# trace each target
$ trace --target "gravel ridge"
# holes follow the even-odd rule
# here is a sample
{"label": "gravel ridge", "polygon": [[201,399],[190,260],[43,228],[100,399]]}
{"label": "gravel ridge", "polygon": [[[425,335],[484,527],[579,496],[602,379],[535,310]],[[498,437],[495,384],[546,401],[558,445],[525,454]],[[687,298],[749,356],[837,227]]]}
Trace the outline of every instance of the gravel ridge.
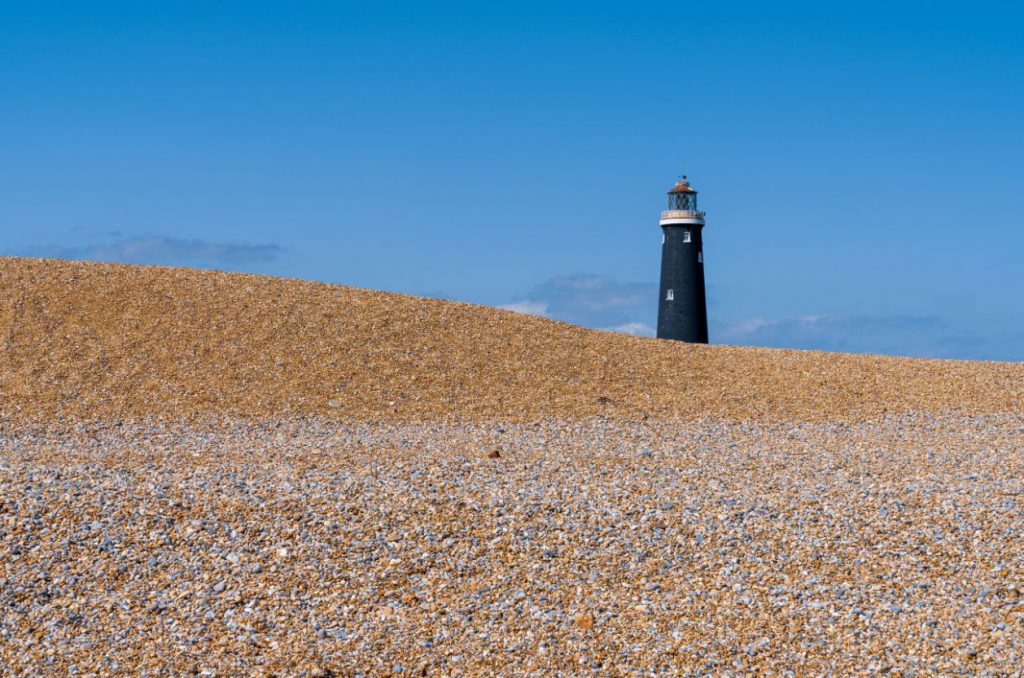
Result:
{"label": "gravel ridge", "polygon": [[433,676],[522,675],[1013,675],[1024,660],[1024,364],[931,360],[681,344],[590,330],[491,308],[295,280],[177,268],[0,258],[0,675]]}
{"label": "gravel ridge", "polygon": [[151,416],[171,421],[206,421],[211,417],[329,417],[340,420],[481,420],[528,421],[552,417],[570,420],[598,416],[613,418],[855,420],[904,411],[987,413],[1024,411],[1024,364],[916,359],[741,347],[692,345],[597,331],[494,308],[297,280],[192,269],[0,257],[0,420],[33,423],[99,418],[136,420]]}

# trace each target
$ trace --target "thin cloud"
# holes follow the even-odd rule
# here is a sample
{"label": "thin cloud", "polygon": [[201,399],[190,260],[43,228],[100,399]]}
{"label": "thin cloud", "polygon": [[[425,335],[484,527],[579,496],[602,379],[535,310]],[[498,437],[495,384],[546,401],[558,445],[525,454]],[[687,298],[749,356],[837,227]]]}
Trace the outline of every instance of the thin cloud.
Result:
{"label": "thin cloud", "polygon": [[[889,315],[842,315],[820,313],[784,318],[754,316],[730,322],[717,321],[712,313],[711,343],[858,353],[943,358],[1005,360],[1024,360],[1024,336],[1003,330],[984,332],[982,327],[955,327],[948,319],[934,315],[897,314]],[[606,276],[581,274],[553,278],[533,288],[502,308],[546,317],[589,327],[640,336],[655,336],[659,288],[653,283],[621,282]]]}
{"label": "thin cloud", "polygon": [[609,331],[618,332],[635,336],[653,337],[657,334],[655,328],[641,322],[632,322],[621,325],[612,327],[600,328]]}
{"label": "thin cloud", "polygon": [[717,326],[712,330],[712,342],[718,343],[859,353],[868,353],[925,357],[960,358],[970,359],[987,358],[1007,359],[1012,357],[995,346],[988,339],[954,329],[942,318],[930,315],[848,316],[806,315],[797,318],[768,319],[757,317]]}
{"label": "thin cloud", "polygon": [[274,261],[286,249],[276,244],[221,243],[198,239],[182,239],[164,236],[147,236],[123,239],[107,244],[98,244],[79,247],[71,247],[55,244],[29,248],[23,252],[29,256],[52,258],[104,261],[139,264],[164,264],[215,263],[233,265]]}
{"label": "thin cloud", "polygon": [[595,328],[634,332],[647,332],[641,327],[656,316],[657,302],[657,285],[646,283],[621,282],[606,276],[581,274],[553,278],[533,288],[514,302],[502,307]]}
{"label": "thin cloud", "polygon": [[500,306],[499,308],[520,313],[544,317],[548,317],[548,308],[546,304],[542,302],[528,301],[522,301]]}

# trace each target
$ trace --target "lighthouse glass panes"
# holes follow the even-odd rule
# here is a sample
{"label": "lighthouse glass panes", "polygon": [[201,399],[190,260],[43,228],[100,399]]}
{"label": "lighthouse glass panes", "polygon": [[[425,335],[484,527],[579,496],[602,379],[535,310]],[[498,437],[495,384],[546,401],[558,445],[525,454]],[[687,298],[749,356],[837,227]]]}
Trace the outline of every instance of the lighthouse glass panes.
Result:
{"label": "lighthouse glass panes", "polygon": [[684,210],[697,211],[697,194],[688,192],[674,192],[669,194],[668,199],[668,208],[671,210]]}

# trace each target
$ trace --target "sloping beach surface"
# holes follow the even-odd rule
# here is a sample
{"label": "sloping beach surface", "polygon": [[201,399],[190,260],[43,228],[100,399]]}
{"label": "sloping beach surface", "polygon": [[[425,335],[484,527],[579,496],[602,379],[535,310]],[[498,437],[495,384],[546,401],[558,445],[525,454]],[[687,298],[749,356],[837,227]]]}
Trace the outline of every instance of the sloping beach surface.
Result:
{"label": "sloping beach surface", "polygon": [[589,675],[903,672],[1011,674],[1024,659],[1024,366],[679,344],[600,332],[484,307],[302,281],[185,269],[0,258],[0,674],[188,675]]}
{"label": "sloping beach surface", "polygon": [[687,345],[596,331],[493,308],[295,280],[188,269],[0,258],[0,378],[4,395],[0,417],[22,421],[155,417],[176,421],[204,420],[213,415],[252,417],[329,415],[333,418],[408,420],[529,420],[545,416],[572,419],[599,415],[615,417],[856,420],[899,411],[1018,412],[1024,405],[1024,364],[924,360],[735,347]]}

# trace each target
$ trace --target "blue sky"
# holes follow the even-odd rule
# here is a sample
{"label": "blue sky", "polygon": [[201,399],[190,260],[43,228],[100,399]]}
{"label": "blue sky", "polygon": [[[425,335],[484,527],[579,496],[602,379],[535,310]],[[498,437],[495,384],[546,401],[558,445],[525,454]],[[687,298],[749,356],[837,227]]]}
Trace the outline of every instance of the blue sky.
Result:
{"label": "blue sky", "polygon": [[702,194],[712,342],[966,358],[1024,360],[1024,210],[1024,14],[1011,3],[509,2],[0,2],[0,253],[210,266],[516,307],[572,322],[644,333],[654,322],[660,243],[657,217],[673,179],[685,171]]}

